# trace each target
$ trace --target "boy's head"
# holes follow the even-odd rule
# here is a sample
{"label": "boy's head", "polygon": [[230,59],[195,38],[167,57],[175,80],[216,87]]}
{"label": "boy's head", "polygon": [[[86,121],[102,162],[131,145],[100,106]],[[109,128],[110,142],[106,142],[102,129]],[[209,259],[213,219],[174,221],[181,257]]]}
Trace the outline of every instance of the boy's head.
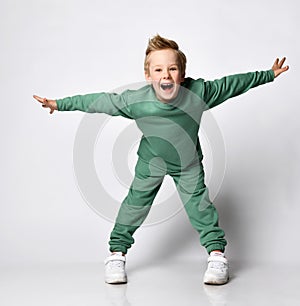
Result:
{"label": "boy's head", "polygon": [[177,64],[180,70],[180,72],[183,79],[185,77],[186,63],[187,62],[185,54],[180,50],[178,45],[175,41],[164,38],[159,35],[155,35],[152,39],[149,39],[148,45],[146,51],[146,55],[144,63],[144,67],[145,73],[149,74],[149,69],[150,57],[152,52],[162,50],[169,49],[173,50],[177,57]]}
{"label": "boy's head", "polygon": [[157,97],[161,102],[168,102],[176,97],[178,92],[180,83],[184,80],[186,65],[186,58],[182,51],[180,51],[176,42],[157,35],[149,40],[148,46],[146,52],[146,56],[144,64],[145,75],[146,79],[152,83]]}

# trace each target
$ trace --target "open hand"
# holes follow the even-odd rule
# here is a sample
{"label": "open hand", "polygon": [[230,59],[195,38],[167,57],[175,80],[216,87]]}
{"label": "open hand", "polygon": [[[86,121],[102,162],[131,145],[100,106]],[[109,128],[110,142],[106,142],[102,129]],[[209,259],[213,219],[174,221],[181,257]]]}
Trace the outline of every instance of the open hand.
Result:
{"label": "open hand", "polygon": [[50,100],[46,98],[42,98],[36,95],[33,95],[33,99],[34,98],[39,102],[41,103],[42,107],[47,108],[51,109],[50,110],[50,114],[51,114],[55,111],[53,110],[57,110],[57,104],[55,100]]}
{"label": "open hand", "polygon": [[286,58],[285,57],[283,58],[279,61],[279,58],[276,59],[272,67],[272,69],[274,72],[274,74],[275,78],[281,74],[282,73],[288,70],[289,68],[289,66],[287,65],[283,67],[284,61],[285,63]]}

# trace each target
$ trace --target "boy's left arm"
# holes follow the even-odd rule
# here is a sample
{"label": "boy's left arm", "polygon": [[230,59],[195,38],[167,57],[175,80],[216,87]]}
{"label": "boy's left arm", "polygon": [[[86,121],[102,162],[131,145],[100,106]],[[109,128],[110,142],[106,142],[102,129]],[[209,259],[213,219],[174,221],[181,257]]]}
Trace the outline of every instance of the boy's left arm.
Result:
{"label": "boy's left arm", "polygon": [[266,83],[271,82],[278,76],[289,69],[288,65],[283,67],[285,61],[285,57],[281,61],[277,58],[273,64],[272,69],[266,71],[243,73],[245,74],[238,74],[225,77],[218,80],[212,81],[208,81],[204,83],[204,91],[203,98],[205,102],[209,108],[215,107],[228,99],[239,95],[246,92],[250,89],[255,87]]}

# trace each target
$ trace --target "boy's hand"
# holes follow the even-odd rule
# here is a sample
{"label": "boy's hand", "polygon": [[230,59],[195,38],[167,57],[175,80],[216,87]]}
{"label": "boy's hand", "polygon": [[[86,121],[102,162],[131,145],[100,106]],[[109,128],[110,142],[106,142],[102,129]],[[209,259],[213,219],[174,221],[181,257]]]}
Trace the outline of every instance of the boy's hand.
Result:
{"label": "boy's hand", "polygon": [[34,95],[33,94],[33,98],[34,98],[43,105],[41,106],[45,108],[50,108],[50,114],[51,114],[55,111],[53,110],[57,110],[57,105],[56,100],[50,100],[46,98],[42,98],[38,96]]}
{"label": "boy's hand", "polygon": [[275,78],[281,74],[282,73],[288,70],[289,68],[289,66],[285,65],[287,66],[282,67],[286,59],[285,57],[283,58],[279,61],[279,58],[276,59],[272,67],[272,69],[274,72],[274,74]]}

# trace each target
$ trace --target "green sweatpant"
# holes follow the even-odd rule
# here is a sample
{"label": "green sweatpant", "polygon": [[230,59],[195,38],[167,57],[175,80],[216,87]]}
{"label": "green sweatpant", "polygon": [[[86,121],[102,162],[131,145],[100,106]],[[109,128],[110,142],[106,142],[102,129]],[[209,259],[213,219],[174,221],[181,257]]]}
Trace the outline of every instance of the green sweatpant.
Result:
{"label": "green sweatpant", "polygon": [[135,176],[128,193],[121,206],[114,227],[110,236],[109,246],[112,252],[120,251],[126,254],[128,250],[134,242],[133,234],[143,222],[147,216],[156,195],[163,181],[165,175],[170,175],[173,179],[190,221],[192,225],[200,235],[200,242],[206,249],[208,253],[214,250],[219,250],[224,251],[226,241],[224,238],[224,232],[218,225],[218,214],[216,209],[210,201],[207,187],[204,182],[204,173],[202,164],[200,160],[183,169],[176,169],[176,167],[167,165],[163,160],[156,158],[155,162],[148,163],[139,157],[135,170]]}

